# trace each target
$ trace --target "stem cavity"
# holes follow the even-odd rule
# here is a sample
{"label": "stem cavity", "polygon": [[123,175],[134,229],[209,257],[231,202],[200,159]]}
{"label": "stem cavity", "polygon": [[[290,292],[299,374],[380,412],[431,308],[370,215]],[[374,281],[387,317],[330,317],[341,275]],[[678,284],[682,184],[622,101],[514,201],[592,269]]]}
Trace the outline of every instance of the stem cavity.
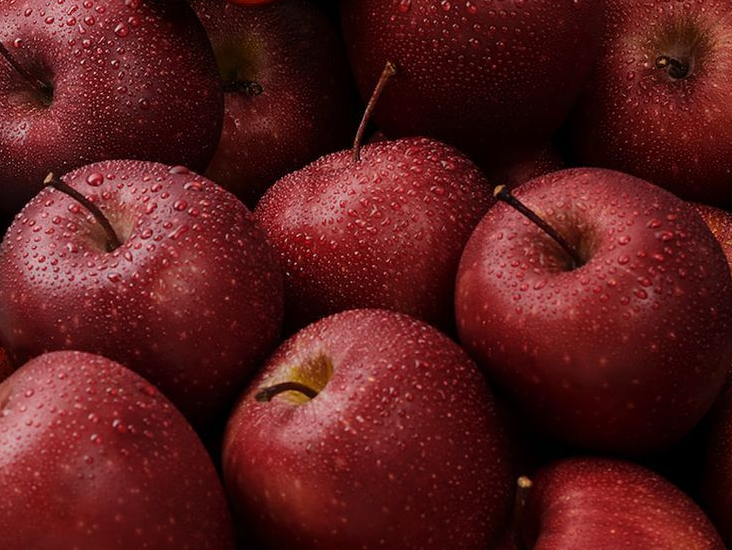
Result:
{"label": "stem cavity", "polygon": [[0,41],[0,57],[4,58],[6,62],[34,88],[48,100],[50,100],[53,96],[53,87],[49,84],[43,81],[34,75],[19,63],[15,59],[6,47]]}
{"label": "stem cavity", "polygon": [[282,393],[292,391],[300,393],[313,400],[318,395],[318,391],[315,390],[304,384],[297,382],[284,382],[261,390],[255,394],[255,400],[259,402],[270,402],[275,397]]}
{"label": "stem cavity", "polygon": [[364,134],[369,122],[371,119],[379,99],[381,96],[387,83],[393,76],[397,74],[397,67],[392,61],[387,61],[383,71],[368,103],[354,140],[353,149],[353,162],[361,162],[360,153]]}
{"label": "stem cavity", "polygon": [[575,248],[559,233],[554,228],[512,195],[508,188],[504,185],[495,187],[494,196],[499,200],[506,203],[518,211],[541,229],[555,241],[568,255],[572,261],[571,269],[576,269],[584,264],[583,260]]}
{"label": "stem cavity", "polygon": [[689,76],[692,68],[688,62],[676,59],[670,56],[662,55],[655,60],[655,68],[662,70],[666,70],[671,77],[677,80],[683,79]]}
{"label": "stem cavity", "polygon": [[107,252],[111,252],[120,247],[122,243],[108,219],[97,205],[83,195],[78,191],[62,181],[52,173],[49,173],[44,180],[44,185],[49,186],[71,197],[84,206],[89,211],[104,230],[106,234],[107,238],[106,246]]}

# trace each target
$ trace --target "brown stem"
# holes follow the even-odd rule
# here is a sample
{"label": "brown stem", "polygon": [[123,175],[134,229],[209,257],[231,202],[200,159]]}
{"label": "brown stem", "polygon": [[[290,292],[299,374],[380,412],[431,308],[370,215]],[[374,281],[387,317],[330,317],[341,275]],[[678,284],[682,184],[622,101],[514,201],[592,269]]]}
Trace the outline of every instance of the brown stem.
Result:
{"label": "brown stem", "polygon": [[535,213],[514,197],[505,185],[500,185],[495,188],[494,193],[495,197],[511,206],[535,224],[552,238],[556,242],[560,245],[565,252],[569,255],[573,263],[572,270],[584,264],[581,257],[574,247],[550,225]]}
{"label": "brown stem", "polygon": [[16,61],[5,46],[0,41],[0,54],[13,69],[18,73],[43,95],[50,98],[53,94],[53,88],[48,83],[44,82],[32,74],[24,67]]}
{"label": "brown stem", "polygon": [[94,217],[104,230],[107,236],[107,251],[111,252],[121,246],[121,242],[108,219],[99,208],[99,207],[79,192],[56,177],[53,173],[49,173],[45,179],[44,184],[68,195],[83,205]]}
{"label": "brown stem", "polygon": [[299,382],[284,382],[261,390],[255,395],[255,400],[259,402],[270,402],[273,398],[282,393],[292,391],[298,392],[304,395],[310,399],[314,399],[318,395],[317,391]]}
{"label": "brown stem", "polygon": [[522,530],[524,522],[524,518],[526,509],[526,503],[531,489],[533,485],[532,481],[526,476],[522,476],[517,479],[514,506],[512,527],[518,550],[530,550],[527,546],[522,535]]}
{"label": "brown stem", "polygon": [[682,61],[666,55],[661,55],[656,59],[655,64],[656,68],[668,71],[668,74],[675,79],[682,79],[687,77],[690,72],[690,65],[688,62]]}
{"label": "brown stem", "polygon": [[357,132],[354,140],[353,149],[353,162],[360,162],[360,152],[365,131],[368,124],[374,112],[379,99],[382,94],[385,87],[388,82],[397,72],[397,67],[392,61],[387,61],[383,71],[368,103]]}

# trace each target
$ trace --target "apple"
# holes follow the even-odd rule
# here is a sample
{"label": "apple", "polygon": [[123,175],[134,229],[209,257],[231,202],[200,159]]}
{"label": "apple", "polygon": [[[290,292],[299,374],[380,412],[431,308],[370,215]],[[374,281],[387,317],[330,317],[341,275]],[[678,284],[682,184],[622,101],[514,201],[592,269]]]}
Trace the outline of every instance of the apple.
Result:
{"label": "apple", "polygon": [[70,4],[62,1],[29,0],[22,2],[7,1],[0,3],[0,188],[0,210],[14,214],[39,191],[48,171],[62,173],[89,163],[114,158],[131,158],[187,165],[202,172],[214,153],[222,127],[223,99],[218,80],[215,59],[202,26],[186,3],[179,0],[94,0]]}
{"label": "apple", "polygon": [[545,467],[536,476],[528,491],[521,521],[517,548],[536,550],[666,550],[693,549],[706,550],[725,550],[725,546],[709,520],[692,499],[666,480],[646,468],[624,461],[601,458],[570,458]]}
{"label": "apple", "polygon": [[132,549],[167,550],[171,548],[227,550],[235,548],[225,494],[213,466],[196,434],[169,401],[147,381],[113,361],[95,355],[76,352],[56,352],[33,359],[0,385],[0,490],[3,499],[0,508],[0,539],[4,550]]}
{"label": "apple", "polygon": [[452,325],[452,305],[455,277],[461,252],[473,229],[492,202],[489,187],[483,175],[467,158],[452,147],[427,138],[407,138],[364,145],[357,161],[350,150],[331,154],[280,180],[265,194],[255,210],[255,217],[280,255],[285,269],[286,317],[289,325],[297,328],[334,312],[365,307],[397,310],[446,328]]}
{"label": "apple", "polygon": [[709,420],[705,452],[702,483],[704,499],[710,513],[727,544],[732,545],[732,390],[728,389],[718,401]]}
{"label": "apple", "polygon": [[732,269],[732,214],[724,210],[706,205],[699,204],[695,204],[694,207],[707,224],[712,232],[719,242],[726,256],[731,269]]}
{"label": "apple", "polygon": [[375,114],[375,123],[389,135],[396,137],[424,135],[455,145],[482,165],[500,158],[503,151],[541,144],[557,129],[572,106],[591,68],[602,32],[604,0],[460,1],[434,0],[343,0],[341,4],[342,22],[352,68],[362,95],[367,98],[387,59],[396,64],[399,72],[386,90]]}
{"label": "apple", "polygon": [[224,482],[242,521],[270,548],[348,550],[367,548],[410,550],[486,550],[499,535],[510,507],[511,474],[508,442],[496,413],[492,395],[474,363],[454,342],[428,325],[401,314],[378,310],[353,310],[322,319],[289,339],[276,351],[237,404],[227,428],[223,453]]}
{"label": "apple", "polygon": [[266,189],[278,179],[326,154],[346,147],[356,127],[354,92],[347,60],[341,43],[330,21],[308,0],[282,0],[262,7],[240,7],[221,0],[191,0],[191,4],[205,26],[217,57],[224,88],[226,105],[223,132],[214,158],[206,173],[209,178],[233,192],[248,204],[254,206]]}
{"label": "apple", "polygon": [[490,166],[485,168],[488,180],[496,185],[503,185],[513,188],[517,187],[533,179],[564,168],[565,164],[559,153],[551,143],[547,142],[541,146],[529,148],[525,150],[518,149],[512,152],[508,152]]}
{"label": "apple", "polygon": [[718,205],[729,204],[732,199],[732,187],[728,183],[732,166],[732,112],[727,108],[732,98],[732,84],[726,68],[732,59],[727,37],[732,31],[732,4],[725,0],[702,0],[695,2],[644,2],[636,0],[617,0],[606,3],[607,26],[591,80],[579,105],[573,131],[576,152],[584,164],[605,166],[629,172],[670,190],[683,198]]}
{"label": "apple", "polygon": [[14,368],[8,357],[6,352],[0,347],[0,383],[6,378],[10,376],[14,370]]}
{"label": "apple", "polygon": [[546,434],[585,449],[637,455],[668,447],[692,429],[709,409],[721,390],[732,358],[732,278],[721,247],[693,207],[661,189],[635,177],[603,169],[573,169],[553,173],[520,186],[514,197],[566,241],[578,258],[574,259],[548,235],[507,203],[494,206],[476,228],[461,258],[456,289],[456,314],[460,340],[493,381],[512,398],[515,408]]}
{"label": "apple", "polygon": [[[139,161],[107,161],[86,166],[65,176],[62,183],[80,195],[77,199],[50,186],[39,193],[16,218],[0,247],[0,342],[18,363],[47,351],[70,349],[103,354],[138,372],[157,385],[199,429],[234,402],[252,372],[278,342],[283,306],[282,276],[277,259],[246,207],[223,188],[183,167]],[[113,244],[99,220],[108,221],[121,244]],[[101,211],[98,218],[79,200],[84,200]]]}

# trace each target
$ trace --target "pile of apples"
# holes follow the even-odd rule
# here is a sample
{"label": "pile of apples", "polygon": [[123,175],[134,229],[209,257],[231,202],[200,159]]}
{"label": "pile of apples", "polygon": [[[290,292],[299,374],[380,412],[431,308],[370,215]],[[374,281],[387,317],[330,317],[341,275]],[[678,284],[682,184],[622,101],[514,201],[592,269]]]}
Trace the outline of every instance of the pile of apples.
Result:
{"label": "pile of apples", "polygon": [[671,550],[732,548],[732,243],[732,86],[732,2],[726,0],[110,0],[0,0],[0,337],[0,550]]}

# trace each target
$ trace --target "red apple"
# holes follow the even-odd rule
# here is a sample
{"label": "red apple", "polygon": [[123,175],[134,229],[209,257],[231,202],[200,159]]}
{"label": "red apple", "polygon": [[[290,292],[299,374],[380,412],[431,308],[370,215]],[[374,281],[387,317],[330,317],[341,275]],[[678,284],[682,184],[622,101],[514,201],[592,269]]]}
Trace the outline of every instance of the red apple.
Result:
{"label": "red apple", "polygon": [[34,359],[0,385],[0,491],[3,495],[0,507],[0,530],[3,550],[57,550],[84,549],[129,550],[134,548],[154,550],[183,549],[233,550],[234,546],[226,500],[215,470],[199,439],[178,411],[148,382],[116,363],[99,356],[75,352],[56,352]]}
{"label": "red apple", "polygon": [[255,216],[280,254],[285,266],[287,317],[292,325],[298,327],[332,313],[361,306],[399,310],[443,327],[452,325],[452,300],[455,276],[461,252],[472,230],[492,202],[489,187],[483,175],[469,160],[453,148],[425,137],[375,143],[363,147],[359,160],[354,160],[351,150],[332,154],[278,181],[265,195],[255,210]]}
{"label": "red apple", "polygon": [[281,177],[308,164],[324,154],[346,147],[356,127],[355,108],[348,64],[340,41],[329,20],[307,0],[281,0],[266,7],[239,7],[222,0],[190,0],[207,30],[217,57],[225,92],[226,106],[223,131],[217,152],[206,175],[253,206],[268,187]]}
{"label": "red apple", "polygon": [[725,546],[709,520],[693,501],[673,485],[651,471],[637,465],[616,460],[597,458],[573,458],[548,466],[539,472],[528,495],[521,531],[522,543],[517,547],[535,550],[673,550],[687,549],[704,550],[725,550]]}
{"label": "red apple", "polygon": [[183,168],[138,161],[110,161],[86,166],[63,177],[64,182],[88,198],[106,215],[123,244],[111,251],[107,236],[90,212],[74,198],[47,187],[17,215],[0,248],[0,342],[20,362],[49,350],[74,349],[102,354],[128,366],[157,385],[199,427],[233,403],[253,369],[277,343],[282,313],[282,279],[276,257],[244,205],[216,184]]}
{"label": "red apple", "polygon": [[732,356],[732,282],[729,268],[719,244],[691,205],[646,182],[621,173],[598,169],[578,169],[556,172],[518,187],[515,195],[563,237],[579,255],[579,262],[573,262],[565,251],[541,229],[505,203],[494,206],[476,228],[463,254],[457,279],[456,310],[460,339],[494,381],[512,397],[517,408],[546,433],[583,448],[632,454],[661,449],[678,440],[698,423],[720,393]]}
{"label": "red apple", "polygon": [[70,3],[62,1],[30,0],[20,2],[0,1],[0,50],[7,50],[0,58],[0,191],[0,210],[15,214],[40,188],[48,171],[64,172],[91,162],[114,158],[132,158],[190,165],[193,169],[204,170],[215,149],[221,131],[223,104],[214,57],[203,28],[190,8],[179,0],[100,0]]}
{"label": "red apple", "polygon": [[684,198],[715,204],[731,203],[732,187],[729,182],[732,165],[732,79],[727,68],[732,61],[732,50],[729,46],[729,36],[732,31],[732,4],[727,0],[648,2],[640,0],[615,0],[606,3],[606,18],[608,22],[592,79],[578,109],[574,133],[577,152],[585,164],[606,166],[629,172],[668,189]]}
{"label": "red apple", "polygon": [[[297,548],[301,550],[352,550],[356,548],[414,550],[484,550],[492,547],[504,524],[510,502],[509,446],[495,412],[492,396],[473,362],[456,344],[430,326],[396,313],[376,310],[357,310],[334,315],[304,329],[280,347],[239,402],[227,428],[223,462],[226,485],[242,519],[270,548]],[[300,391],[283,391],[294,384]]]}
{"label": "red apple", "polygon": [[496,185],[503,185],[514,188],[536,178],[561,169],[565,167],[564,161],[551,143],[545,143],[544,145],[523,150],[517,150],[505,153],[500,159],[493,162],[491,166],[485,166],[487,179]]}
{"label": "red apple", "polygon": [[8,357],[6,352],[0,347],[0,382],[12,374],[14,368]]}
{"label": "red apple", "polygon": [[702,217],[712,232],[719,242],[726,256],[731,269],[732,269],[732,214],[724,210],[705,205],[695,204],[694,206],[697,211]]}
{"label": "red apple", "polygon": [[433,0],[343,0],[341,4],[343,26],[352,67],[362,94],[368,97],[387,59],[397,64],[398,74],[386,89],[375,115],[376,124],[393,137],[425,135],[453,144],[477,160],[500,158],[500,151],[542,143],[557,129],[572,106],[591,68],[602,32],[604,0],[545,0],[515,1],[483,0],[461,1]]}
{"label": "red apple", "polygon": [[716,406],[710,420],[709,431],[707,435],[706,462],[703,469],[703,489],[705,500],[711,515],[728,545],[732,544],[732,390],[727,390]]}

